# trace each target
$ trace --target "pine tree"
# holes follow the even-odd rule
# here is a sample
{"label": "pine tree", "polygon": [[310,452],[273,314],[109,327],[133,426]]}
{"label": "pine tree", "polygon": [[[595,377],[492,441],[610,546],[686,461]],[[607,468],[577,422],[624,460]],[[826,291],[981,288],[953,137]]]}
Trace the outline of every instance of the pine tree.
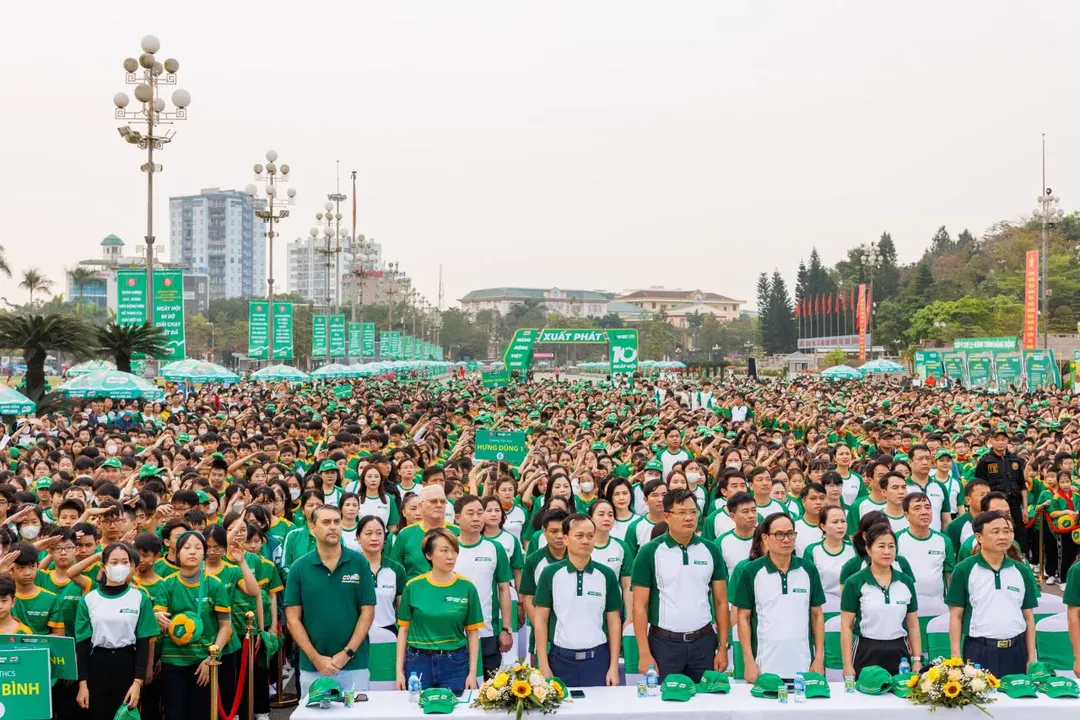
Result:
{"label": "pine tree", "polygon": [[919,263],[915,280],[915,294],[922,306],[929,304],[932,300],[932,290],[934,281],[930,266],[928,261],[924,260]]}
{"label": "pine tree", "polygon": [[762,272],[759,276],[757,287],[758,331],[758,339],[759,343],[763,348],[767,348],[771,337],[771,324],[770,320],[771,314],[771,296],[769,279],[766,273]]}
{"label": "pine tree", "polygon": [[800,260],[797,273],[795,292],[795,301],[797,304],[807,297],[807,292],[808,272],[804,262]]}
{"label": "pine tree", "polygon": [[900,271],[897,265],[897,253],[893,240],[888,232],[883,232],[877,244],[877,248],[881,258],[880,265],[876,268],[874,278],[874,301],[881,301],[894,297],[899,293]]}
{"label": "pine tree", "polygon": [[786,284],[778,270],[774,270],[769,286],[769,300],[770,334],[769,343],[765,348],[767,353],[772,354],[793,352],[797,345],[797,326],[790,297],[786,288]]}
{"label": "pine tree", "polygon": [[944,225],[937,230],[931,241],[931,245],[928,252],[932,255],[939,255],[947,253],[953,250],[955,246]]}
{"label": "pine tree", "polygon": [[836,285],[828,271],[822,263],[815,247],[812,249],[807,270],[807,281],[805,290],[810,297],[813,297],[836,291]]}

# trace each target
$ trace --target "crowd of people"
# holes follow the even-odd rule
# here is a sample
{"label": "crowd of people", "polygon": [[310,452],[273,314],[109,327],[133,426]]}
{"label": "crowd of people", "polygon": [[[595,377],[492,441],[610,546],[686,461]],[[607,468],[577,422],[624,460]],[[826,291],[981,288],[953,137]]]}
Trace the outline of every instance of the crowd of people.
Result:
{"label": "crowd of people", "polygon": [[[162,402],[81,400],[71,412],[19,419],[6,427],[0,454],[0,634],[65,634],[75,640],[79,681],[58,681],[53,689],[55,718],[112,718],[120,704],[139,707],[144,720],[202,720],[209,717],[210,646],[220,648],[220,706],[248,711],[237,680],[254,673],[254,716],[266,719],[279,675],[297,680],[301,695],[320,676],[363,691],[372,671],[368,637],[374,626],[397,636],[395,683],[403,691],[414,672],[428,686],[463,692],[499,668],[523,624],[531,628],[527,652],[541,671],[573,686],[618,685],[621,672],[684,674],[697,682],[706,670],[735,670],[749,682],[762,673],[824,672],[825,614],[840,613],[843,674],[877,664],[894,674],[905,657],[916,670],[925,662],[917,614],[921,602],[948,606],[951,651],[1001,676],[1025,670],[1036,654],[1033,610],[1044,585],[1062,585],[1073,646],[1080,649],[1080,580],[1076,568],[1075,458],[1080,446],[1080,401],[1054,390],[996,394],[912,386],[889,380],[836,383],[804,377],[789,381],[640,376],[591,380],[568,376],[488,389],[472,377],[346,381],[307,386],[247,382],[168,395]],[[473,460],[476,432],[487,429],[525,432],[529,454],[519,466]],[[624,642],[635,642],[640,666],[619,669]],[[249,668],[241,648],[250,621],[257,662]]]}

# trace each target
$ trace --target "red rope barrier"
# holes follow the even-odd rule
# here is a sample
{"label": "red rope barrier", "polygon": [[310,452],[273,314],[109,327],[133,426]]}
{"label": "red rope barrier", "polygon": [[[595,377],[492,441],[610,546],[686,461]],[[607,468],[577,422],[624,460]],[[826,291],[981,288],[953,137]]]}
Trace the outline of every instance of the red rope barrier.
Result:
{"label": "red rope barrier", "polygon": [[247,662],[249,651],[249,639],[245,637],[241,650],[241,657],[238,675],[238,684],[235,692],[233,705],[230,713],[226,712],[221,702],[220,687],[217,699],[219,716],[224,720],[233,720],[238,713],[240,705],[244,695],[245,678],[247,670]]}

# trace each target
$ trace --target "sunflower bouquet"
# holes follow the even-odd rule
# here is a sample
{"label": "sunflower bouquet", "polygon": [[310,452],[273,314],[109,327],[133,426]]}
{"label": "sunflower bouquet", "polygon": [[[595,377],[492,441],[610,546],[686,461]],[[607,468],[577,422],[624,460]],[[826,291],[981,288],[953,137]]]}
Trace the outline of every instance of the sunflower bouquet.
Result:
{"label": "sunflower bouquet", "polygon": [[545,714],[554,713],[563,702],[568,701],[568,693],[565,684],[557,678],[544,679],[538,670],[526,664],[516,664],[503,667],[493,676],[482,684],[470,707],[486,710],[504,710],[508,713],[516,713],[516,720],[521,720],[523,713],[535,710]]}
{"label": "sunflower bouquet", "polygon": [[918,675],[914,675],[906,682],[911,691],[907,698],[915,704],[928,705],[932,711],[938,707],[953,708],[962,708],[970,705],[989,715],[983,706],[992,701],[989,691],[998,689],[1000,682],[994,675],[956,657],[936,659]]}

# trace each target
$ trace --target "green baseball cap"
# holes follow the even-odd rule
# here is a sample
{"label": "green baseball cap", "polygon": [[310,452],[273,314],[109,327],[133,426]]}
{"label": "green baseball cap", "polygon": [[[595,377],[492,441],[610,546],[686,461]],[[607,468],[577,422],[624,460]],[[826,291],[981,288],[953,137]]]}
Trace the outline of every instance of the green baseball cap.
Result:
{"label": "green baseball cap", "polygon": [[831,697],[831,691],[827,680],[825,676],[821,674],[812,672],[804,672],[803,675],[805,686],[805,698],[811,698],[820,697],[827,698]]}
{"label": "green baseball cap", "polygon": [[729,693],[731,688],[730,680],[727,674],[723,672],[711,671],[705,671],[697,687],[697,691],[703,693]]}
{"label": "green baseball cap", "polygon": [[422,709],[424,714],[447,714],[452,713],[458,702],[457,698],[451,690],[440,688],[430,688],[421,692],[418,701],[418,703]]}
{"label": "green baseball cap", "polygon": [[1025,674],[1011,674],[1000,679],[1000,691],[1009,697],[1014,699],[1025,697],[1037,697],[1037,686],[1030,676]]}
{"label": "green baseball cap", "polygon": [[1038,683],[1038,690],[1051,698],[1076,698],[1080,697],[1080,686],[1078,686],[1076,681],[1071,678],[1058,676],[1045,679]]}
{"label": "green baseball cap", "polygon": [[858,677],[856,684],[856,689],[861,693],[871,695],[881,695],[892,688],[893,678],[884,668],[874,665],[863,667]]}
{"label": "green baseball cap", "polygon": [[946,457],[955,458],[955,454],[947,448],[941,448],[936,451],[935,455],[935,459]]}
{"label": "green baseball cap", "polygon": [[280,646],[280,640],[277,635],[268,630],[263,630],[258,632],[258,636],[261,642],[261,655],[260,660],[266,665],[260,664],[260,667],[271,667],[274,657],[277,653]]}
{"label": "green baseball cap", "polygon": [[336,471],[339,469],[336,462],[334,460],[326,459],[319,465],[318,472],[332,471]]}
{"label": "green baseball cap", "polygon": [[322,676],[316,679],[309,688],[309,693],[307,707],[320,704],[323,700],[336,701],[342,701],[342,691],[338,683],[331,677]]}
{"label": "green baseball cap", "polygon": [[[145,464],[139,469],[138,478],[142,479],[145,478],[158,476],[163,471],[161,469],[149,464]],[[118,467],[120,461],[116,460]],[[111,459],[115,461],[115,458]],[[107,464],[110,461],[106,461]]]}
{"label": "green baseball cap", "polygon": [[654,458],[648,461],[645,466],[645,470],[663,471],[663,466],[660,460],[654,457]]}
{"label": "green baseball cap", "polygon": [[198,500],[198,504],[208,504],[211,499],[209,494],[202,490],[198,490],[196,493]]}
{"label": "green baseball cap", "polygon": [[137,708],[129,707],[126,703],[122,703],[118,709],[112,720],[141,720],[140,714]]}
{"label": "green baseball cap", "polygon": [[752,696],[760,698],[773,698],[777,697],[779,690],[784,684],[783,680],[779,675],[772,673],[762,673],[758,677],[750,691]]}
{"label": "green baseball cap", "polygon": [[1033,682],[1038,683],[1045,679],[1052,677],[1056,675],[1055,671],[1050,663],[1037,661],[1029,664],[1026,672]]}
{"label": "green baseball cap", "polygon": [[37,480],[34,484],[34,489],[48,489],[51,487],[52,481],[49,477],[44,477]]}
{"label": "green baseball cap", "polygon": [[912,678],[919,678],[917,673],[910,672],[894,675],[892,678],[892,693],[896,696],[902,698],[908,697],[911,693],[913,688],[909,684]]}
{"label": "green baseball cap", "polygon": [[661,686],[661,699],[664,701],[675,701],[682,702],[689,701],[696,693],[696,686],[690,678],[681,674],[672,674],[667,676]]}

